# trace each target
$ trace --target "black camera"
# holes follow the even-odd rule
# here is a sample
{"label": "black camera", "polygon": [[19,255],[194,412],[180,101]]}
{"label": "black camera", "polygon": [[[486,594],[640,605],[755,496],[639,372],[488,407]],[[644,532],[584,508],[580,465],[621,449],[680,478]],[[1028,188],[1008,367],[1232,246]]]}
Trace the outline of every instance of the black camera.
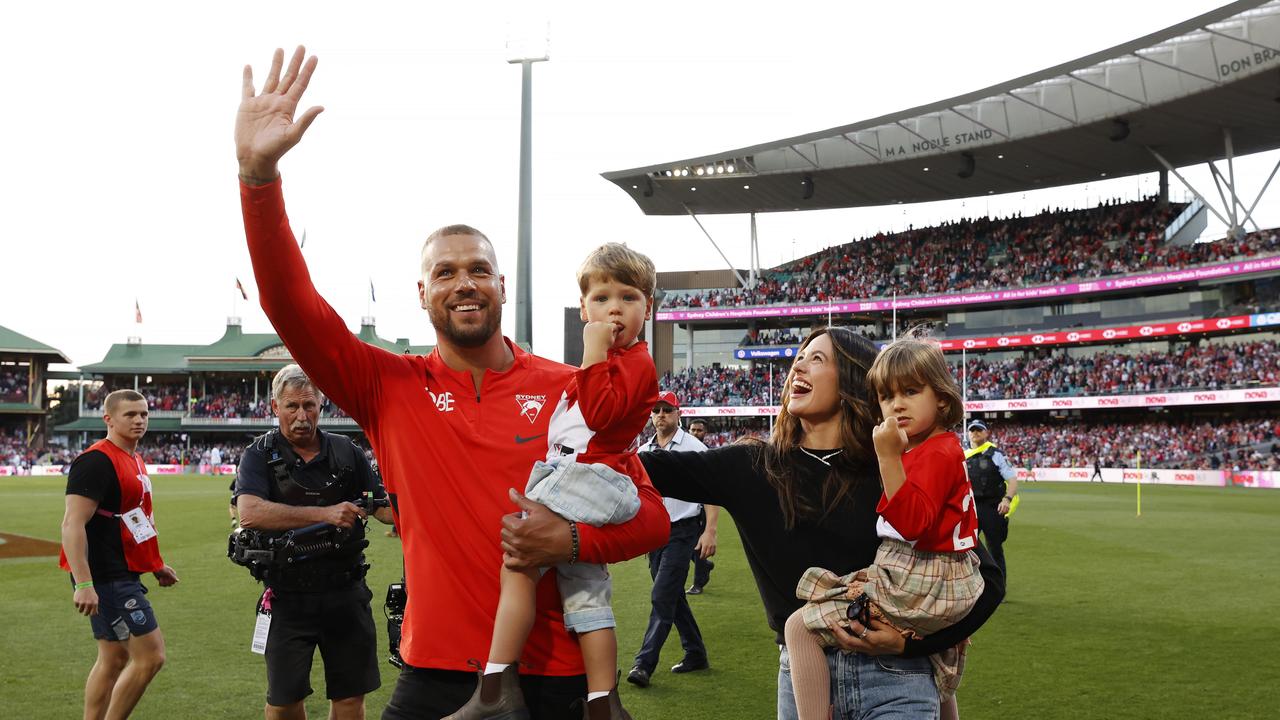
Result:
{"label": "black camera", "polygon": [[399,583],[393,583],[388,586],[384,607],[384,614],[387,620],[387,629],[390,654],[388,662],[396,668],[404,668],[404,662],[399,651],[404,613],[407,602],[407,594],[403,581]]}

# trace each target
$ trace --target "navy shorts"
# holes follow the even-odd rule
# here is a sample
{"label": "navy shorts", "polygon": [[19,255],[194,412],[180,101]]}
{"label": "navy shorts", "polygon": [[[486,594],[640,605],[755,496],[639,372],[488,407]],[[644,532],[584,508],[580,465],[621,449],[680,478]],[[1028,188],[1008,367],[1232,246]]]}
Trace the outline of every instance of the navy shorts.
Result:
{"label": "navy shorts", "polygon": [[98,614],[90,617],[94,639],[125,642],[132,636],[143,636],[159,628],[151,605],[146,597],[147,590],[137,578],[95,583],[94,587],[99,599]]}

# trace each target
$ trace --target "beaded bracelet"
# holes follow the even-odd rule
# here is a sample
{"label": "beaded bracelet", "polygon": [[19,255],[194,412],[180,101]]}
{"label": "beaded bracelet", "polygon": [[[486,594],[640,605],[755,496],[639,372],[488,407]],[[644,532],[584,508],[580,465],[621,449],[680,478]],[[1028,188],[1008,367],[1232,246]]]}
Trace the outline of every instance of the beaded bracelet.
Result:
{"label": "beaded bracelet", "polygon": [[74,584],[74,589],[77,590],[94,587],[94,581],[86,581],[84,582],[79,582]]}
{"label": "beaded bracelet", "polygon": [[569,521],[569,527],[571,534],[572,549],[568,564],[574,564],[578,561],[580,546],[578,529],[575,521]]}

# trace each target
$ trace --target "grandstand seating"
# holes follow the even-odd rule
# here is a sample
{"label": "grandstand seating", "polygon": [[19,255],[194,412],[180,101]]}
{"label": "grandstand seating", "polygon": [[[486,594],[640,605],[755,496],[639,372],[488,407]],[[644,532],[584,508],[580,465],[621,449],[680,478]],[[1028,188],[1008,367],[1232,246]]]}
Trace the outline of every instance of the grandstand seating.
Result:
{"label": "grandstand seating", "polygon": [[1236,240],[1227,239],[1187,246],[1166,243],[1163,230],[1184,206],[1173,202],[1163,211],[1150,199],[1133,203],[1109,203],[1089,210],[1051,211],[1031,217],[968,220],[868,238],[839,245],[765,272],[756,287],[750,290],[735,288],[666,293],[660,308],[737,307],[902,296],[1035,285],[1161,269],[1179,268],[1280,251],[1280,232],[1265,229]]}
{"label": "grandstand seating", "polygon": [[[1169,352],[1127,353],[1120,349],[1101,347],[1085,354],[1045,350],[1017,359],[993,362],[971,354],[966,362],[968,399],[981,400],[1074,395],[1115,395],[1151,392],[1280,385],[1280,343],[1271,340],[1191,344]],[[659,380],[662,388],[676,391],[684,404],[694,406],[778,404],[788,365],[774,362],[770,389],[768,364],[759,361],[753,369],[713,366],[666,374]],[[960,357],[949,355],[960,378]]]}
{"label": "grandstand seating", "polygon": [[24,365],[5,365],[0,367],[0,403],[28,403],[29,368]]}
{"label": "grandstand seating", "polygon": [[[1096,458],[1105,467],[1135,467],[1140,451],[1142,467],[1214,470],[1231,469],[1250,471],[1280,471],[1280,419],[1225,420],[1183,420],[1135,422],[1130,419],[1112,418],[1106,421],[1083,420],[1049,423],[1024,423],[1014,420],[993,422],[994,439],[1011,460],[1022,467],[1090,467]],[[732,425],[722,418],[708,418],[709,431],[704,441],[710,448],[728,444],[748,436],[767,437],[773,418],[762,417],[745,420],[735,418]]]}

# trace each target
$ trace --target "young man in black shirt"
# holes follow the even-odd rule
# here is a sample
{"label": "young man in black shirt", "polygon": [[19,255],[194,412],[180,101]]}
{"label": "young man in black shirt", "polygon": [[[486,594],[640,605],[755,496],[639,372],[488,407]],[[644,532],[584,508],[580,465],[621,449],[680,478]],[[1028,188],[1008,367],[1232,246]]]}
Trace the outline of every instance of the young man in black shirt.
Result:
{"label": "young man in black shirt", "polygon": [[135,447],[148,428],[148,410],[145,398],[133,390],[117,390],[106,397],[103,416],[108,430],[107,438],[92,445],[73,462],[68,478],[62,527],[63,569],[70,571],[76,610],[89,618],[99,653],[85,684],[85,718],[123,718],[129,715],[165,661],[165,644],[139,575],[151,571],[162,588],[178,583],[177,573],[160,558],[151,503],[151,484]]}

